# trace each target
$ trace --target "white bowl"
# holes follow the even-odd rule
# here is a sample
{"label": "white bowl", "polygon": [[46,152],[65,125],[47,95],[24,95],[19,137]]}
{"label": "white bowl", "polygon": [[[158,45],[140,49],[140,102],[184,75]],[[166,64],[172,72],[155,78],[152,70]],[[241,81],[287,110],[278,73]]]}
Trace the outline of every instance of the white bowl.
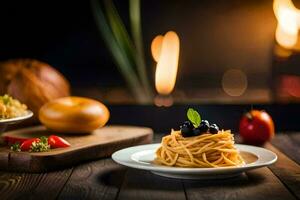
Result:
{"label": "white bowl", "polygon": [[26,111],[28,112],[24,115],[17,117],[5,119],[0,119],[0,134],[5,131],[6,127],[11,124],[14,124],[19,123],[33,116],[33,112],[29,110]]}

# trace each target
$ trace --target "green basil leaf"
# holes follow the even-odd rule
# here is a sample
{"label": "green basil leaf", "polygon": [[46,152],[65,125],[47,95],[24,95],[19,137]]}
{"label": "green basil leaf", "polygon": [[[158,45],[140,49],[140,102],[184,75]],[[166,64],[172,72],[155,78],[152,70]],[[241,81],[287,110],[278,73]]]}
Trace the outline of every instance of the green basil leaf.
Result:
{"label": "green basil leaf", "polygon": [[195,110],[191,108],[189,108],[187,112],[187,116],[190,121],[191,121],[194,126],[194,127],[198,127],[199,126],[201,121],[201,117],[199,113]]}

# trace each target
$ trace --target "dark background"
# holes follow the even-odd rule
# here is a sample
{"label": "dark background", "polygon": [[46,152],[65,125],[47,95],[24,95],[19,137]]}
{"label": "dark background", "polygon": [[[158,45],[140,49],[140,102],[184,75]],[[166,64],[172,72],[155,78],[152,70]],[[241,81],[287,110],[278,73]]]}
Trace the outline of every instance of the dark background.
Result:
{"label": "dark background", "polygon": [[[151,126],[157,131],[164,131],[183,121],[185,110],[189,107],[187,102],[191,101],[195,103],[204,101],[203,106],[193,105],[207,114],[206,119],[212,119],[223,127],[230,127],[236,131],[238,120],[243,112],[250,109],[252,104],[260,104],[253,107],[264,109],[271,113],[277,125],[277,130],[299,130],[298,115],[300,109],[297,103],[286,105],[291,101],[285,101],[283,106],[276,98],[277,77],[282,73],[291,74],[300,74],[299,62],[299,56],[296,52],[286,61],[278,63],[274,57],[276,19],[274,15],[271,0],[214,0],[194,1],[170,0],[166,1],[154,0],[146,0],[141,3],[142,23],[145,51],[150,79],[153,81],[154,65],[150,52],[150,45],[152,40],[156,35],[165,33],[170,30],[177,31],[181,42],[179,69],[175,93],[180,91],[185,93],[184,102],[177,101],[177,105],[170,108],[158,108],[154,106],[110,106],[112,114],[110,123],[121,123]],[[21,1],[0,1],[0,61],[15,58],[34,58],[47,62],[63,73],[71,83],[73,89],[82,88],[93,92],[87,94],[110,104],[110,100],[102,99],[103,95],[95,96],[93,88],[104,88],[108,89],[117,87],[126,88],[125,81],[118,71],[97,29],[91,10],[90,0],[69,1],[65,0]],[[227,96],[221,89],[221,79],[224,72],[229,69],[239,69],[245,72],[248,78],[248,91],[253,91],[242,96],[244,100]],[[129,31],[128,12],[128,1],[116,0],[114,2],[125,24]],[[299,7],[300,1],[294,1],[295,5]],[[225,107],[217,104],[231,104]],[[214,88],[221,92],[211,92]],[[218,105],[209,105],[213,102]],[[131,115],[127,116],[130,109]],[[173,118],[169,116],[179,116]]]}
{"label": "dark background", "polygon": [[[276,20],[273,12],[271,0],[250,0],[188,1],[173,0],[165,1],[154,0],[156,1],[142,1],[142,22],[146,57],[147,57],[149,75],[153,75],[154,66],[150,54],[150,43],[156,35],[165,33],[169,30],[176,30],[181,40],[180,64],[177,88],[194,87],[202,88],[215,87],[220,87],[220,80],[225,70],[232,68],[242,69],[248,76],[249,86],[256,88],[269,88],[268,81],[270,77]],[[1,27],[0,48],[0,60],[5,60],[10,58],[27,57],[36,58],[47,62],[61,71],[71,82],[74,87],[91,85],[100,87],[111,86],[121,86],[125,84],[122,77],[117,70],[97,30],[91,10],[90,1],[86,0],[71,1],[46,0],[42,1],[1,1],[0,23]],[[128,1],[114,0],[124,22],[128,26]]]}
{"label": "dark background", "polygon": [[[84,85],[92,85],[97,84],[102,85],[119,84],[123,83],[122,78],[116,70],[99,34],[98,34],[91,11],[90,2],[85,0],[71,1],[45,0],[47,1],[1,1],[0,24],[1,22],[0,55],[1,60],[12,58],[27,57],[39,59],[46,62],[60,70],[71,82],[73,86]],[[116,79],[109,78],[113,76],[118,78]]]}

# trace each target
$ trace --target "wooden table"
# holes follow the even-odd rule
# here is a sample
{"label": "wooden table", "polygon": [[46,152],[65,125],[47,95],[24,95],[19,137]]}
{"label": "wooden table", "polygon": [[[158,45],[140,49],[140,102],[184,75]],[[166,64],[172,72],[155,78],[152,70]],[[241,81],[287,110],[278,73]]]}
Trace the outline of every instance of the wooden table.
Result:
{"label": "wooden table", "polygon": [[[222,180],[200,181],[192,181],[176,179],[170,179],[154,175],[150,172],[126,168],[115,163],[109,158],[107,158],[83,164],[64,170],[39,174],[15,173],[0,172],[0,199],[73,199],[156,199],[160,200],[165,199],[241,199],[249,200],[256,199],[281,200],[300,199],[300,133],[288,133],[283,134],[278,134],[271,143],[264,146],[274,152],[278,155],[278,161],[273,165],[268,168],[262,168],[251,171],[237,178]],[[155,141],[159,141],[162,135],[156,134]]]}

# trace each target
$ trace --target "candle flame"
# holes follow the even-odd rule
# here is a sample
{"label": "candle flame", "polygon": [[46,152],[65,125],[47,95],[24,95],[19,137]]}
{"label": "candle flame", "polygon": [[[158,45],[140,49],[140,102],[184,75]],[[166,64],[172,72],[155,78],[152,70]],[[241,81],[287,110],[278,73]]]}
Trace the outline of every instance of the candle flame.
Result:
{"label": "candle flame", "polygon": [[179,50],[180,43],[178,35],[174,31],[169,31],[163,36],[160,35],[154,38],[151,45],[151,49],[152,55],[155,61],[157,61],[157,65],[155,75],[155,85],[156,89],[159,94],[167,95],[171,93],[174,88],[176,81],[177,72],[178,68]]}
{"label": "candle flame", "polygon": [[298,38],[298,30],[300,26],[300,10],[295,7],[291,0],[274,0],[273,5],[273,9],[278,22],[275,35],[276,41],[282,46],[289,49],[294,47],[296,45]]}

